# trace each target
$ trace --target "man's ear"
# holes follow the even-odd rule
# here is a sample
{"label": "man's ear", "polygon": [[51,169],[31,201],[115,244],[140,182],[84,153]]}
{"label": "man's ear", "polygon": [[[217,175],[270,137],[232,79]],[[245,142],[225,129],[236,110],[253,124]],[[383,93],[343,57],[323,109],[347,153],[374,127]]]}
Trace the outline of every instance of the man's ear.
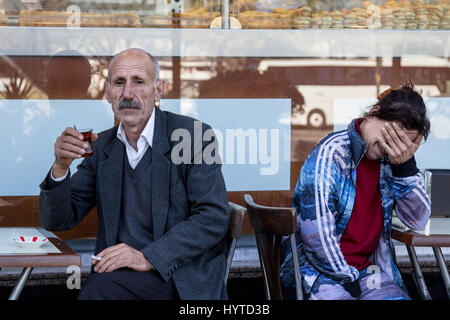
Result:
{"label": "man's ear", "polygon": [[110,91],[111,89],[110,90],[110,85],[108,81],[106,83],[106,87],[105,94],[106,98],[109,103],[112,103]]}
{"label": "man's ear", "polygon": [[159,99],[163,96],[165,89],[165,81],[163,80],[158,80],[155,89],[155,102],[161,100]]}

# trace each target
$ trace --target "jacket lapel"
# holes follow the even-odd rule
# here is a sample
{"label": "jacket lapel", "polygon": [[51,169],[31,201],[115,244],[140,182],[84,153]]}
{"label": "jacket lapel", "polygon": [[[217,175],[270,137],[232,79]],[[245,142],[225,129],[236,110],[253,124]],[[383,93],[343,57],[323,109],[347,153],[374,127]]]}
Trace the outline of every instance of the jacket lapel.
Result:
{"label": "jacket lapel", "polygon": [[99,163],[99,178],[100,186],[105,186],[99,190],[104,219],[105,227],[106,246],[108,247],[116,244],[118,228],[121,206],[122,190],[123,172],[124,146],[122,142],[115,138],[115,133],[114,138],[110,144],[104,149],[106,155],[106,159]]}
{"label": "jacket lapel", "polygon": [[348,127],[348,131],[350,142],[352,157],[355,168],[356,168],[367,150],[367,145],[366,143],[358,133],[355,127],[356,121],[358,121],[358,119],[353,119],[349,126]]}
{"label": "jacket lapel", "polygon": [[356,169],[364,155],[367,150],[367,144],[358,133],[355,126],[357,119],[353,119],[349,125],[347,130],[349,135],[351,152],[352,158],[352,166],[353,164],[351,176],[354,186],[356,186]]}
{"label": "jacket lapel", "polygon": [[154,239],[158,239],[163,234],[167,216],[169,204],[170,176],[171,165],[169,152],[170,150],[170,146],[167,134],[166,119],[166,115],[156,107],[154,108],[155,116],[155,124],[153,141],[152,146],[152,179],[151,183],[152,203],[152,216]]}

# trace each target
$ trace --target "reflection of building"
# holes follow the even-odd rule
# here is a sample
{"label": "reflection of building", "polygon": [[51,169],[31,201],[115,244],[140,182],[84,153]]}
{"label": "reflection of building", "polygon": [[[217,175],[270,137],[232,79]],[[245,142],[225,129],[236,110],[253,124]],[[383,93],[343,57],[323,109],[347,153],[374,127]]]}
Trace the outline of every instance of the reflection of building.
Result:
{"label": "reflection of building", "polygon": [[[46,99],[45,67],[49,58],[57,52],[70,49],[78,51],[88,59],[91,66],[91,81],[87,98],[95,100],[103,99],[104,85],[107,74],[106,66],[111,56],[126,47],[141,47],[147,49],[159,59],[161,67],[161,78],[167,81],[167,99],[234,99],[241,98],[264,99],[291,98],[291,121],[288,114],[279,121],[291,122],[290,179],[288,184],[293,191],[301,165],[316,142],[331,130],[336,118],[333,109],[335,100],[353,98],[372,99],[384,89],[410,80],[424,90],[424,97],[447,97],[450,92],[450,69],[448,53],[450,11],[446,0],[426,1],[269,1],[235,0],[230,3],[230,16],[239,20],[244,30],[208,30],[211,20],[222,14],[221,1],[159,1],[118,0],[98,1],[41,0],[42,11],[11,9],[0,15],[0,37],[3,55],[0,60],[0,71],[2,99]],[[253,194],[256,202],[277,205],[290,203],[290,191],[258,191]],[[18,94],[5,96],[5,84],[11,84],[9,71],[13,70],[29,83],[16,86]],[[73,12],[67,12],[69,5],[79,6],[80,28],[67,28],[67,20]],[[62,72],[71,73],[75,65],[73,57],[67,54],[60,67]],[[229,199],[242,204],[242,191],[229,193]],[[57,97],[63,100],[75,100],[67,87]],[[268,117],[263,111],[253,115],[262,122]],[[233,121],[241,116],[237,112],[223,115]],[[18,207],[13,213],[19,217],[25,209]],[[182,3],[181,7],[173,8],[175,2]]]}
{"label": "reflection of building", "polygon": [[[424,98],[446,95],[446,88],[441,80],[448,77],[449,63],[447,59],[426,57],[406,57],[401,59],[401,75],[394,76],[403,80],[395,80],[392,72],[393,60],[385,57],[378,62],[376,58],[362,59],[308,59],[304,58],[292,59],[271,59],[255,60],[255,66],[245,61],[240,61],[241,66],[235,70],[236,66],[230,62],[228,71],[226,63],[213,63],[203,59],[199,61],[182,61],[180,73],[183,95],[189,97],[252,97],[256,98],[273,97],[288,97],[297,101],[293,104],[292,125],[300,125],[314,127],[324,127],[333,125],[333,99],[354,98],[371,98],[388,88],[392,81],[404,81],[411,79],[422,90]],[[289,86],[295,86],[302,97],[295,97],[295,90],[288,94],[282,92]],[[285,87],[279,92],[274,88],[280,84]],[[222,74],[218,74],[218,67],[222,68]],[[293,110],[296,104],[300,108]],[[210,86],[205,83],[212,82]]]}

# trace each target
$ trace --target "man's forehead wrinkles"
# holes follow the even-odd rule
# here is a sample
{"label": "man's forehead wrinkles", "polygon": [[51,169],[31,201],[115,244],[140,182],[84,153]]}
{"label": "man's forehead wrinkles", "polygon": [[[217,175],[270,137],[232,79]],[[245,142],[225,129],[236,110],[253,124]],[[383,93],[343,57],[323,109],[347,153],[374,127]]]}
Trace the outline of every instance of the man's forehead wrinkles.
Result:
{"label": "man's forehead wrinkles", "polygon": [[120,65],[116,65],[118,66],[114,66],[113,70],[117,72],[117,71],[122,72],[142,71],[145,71],[146,68],[143,66],[132,66]]}
{"label": "man's forehead wrinkles", "polygon": [[112,72],[115,77],[126,74],[135,73],[136,73],[141,76],[143,75],[148,76],[152,76],[152,74],[150,71],[146,70],[145,66],[129,66],[121,65],[117,65],[113,67]]}

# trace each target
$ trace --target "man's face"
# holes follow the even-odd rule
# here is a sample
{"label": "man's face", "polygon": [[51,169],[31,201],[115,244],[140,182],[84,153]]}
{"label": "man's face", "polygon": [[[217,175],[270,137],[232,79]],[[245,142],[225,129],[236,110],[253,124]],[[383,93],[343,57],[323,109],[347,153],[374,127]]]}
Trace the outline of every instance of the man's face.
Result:
{"label": "man's face", "polygon": [[382,128],[387,129],[386,123],[392,127],[395,122],[411,141],[414,141],[419,135],[418,131],[414,130],[407,130],[399,121],[387,121],[379,119],[375,117],[368,117],[360,124],[361,132],[363,140],[367,143],[368,147],[366,154],[367,158],[371,160],[377,160],[382,158],[387,155],[380,142],[380,140],[384,140],[386,143],[386,140],[383,136],[382,132]]}
{"label": "man's face", "polygon": [[153,63],[145,53],[135,50],[131,50],[123,53],[111,62],[109,80],[107,86],[106,95],[108,100],[112,105],[113,111],[116,117],[126,127],[143,127],[153,112],[155,101],[159,101],[162,91],[162,86],[160,81],[155,87],[153,79],[155,70]]}

